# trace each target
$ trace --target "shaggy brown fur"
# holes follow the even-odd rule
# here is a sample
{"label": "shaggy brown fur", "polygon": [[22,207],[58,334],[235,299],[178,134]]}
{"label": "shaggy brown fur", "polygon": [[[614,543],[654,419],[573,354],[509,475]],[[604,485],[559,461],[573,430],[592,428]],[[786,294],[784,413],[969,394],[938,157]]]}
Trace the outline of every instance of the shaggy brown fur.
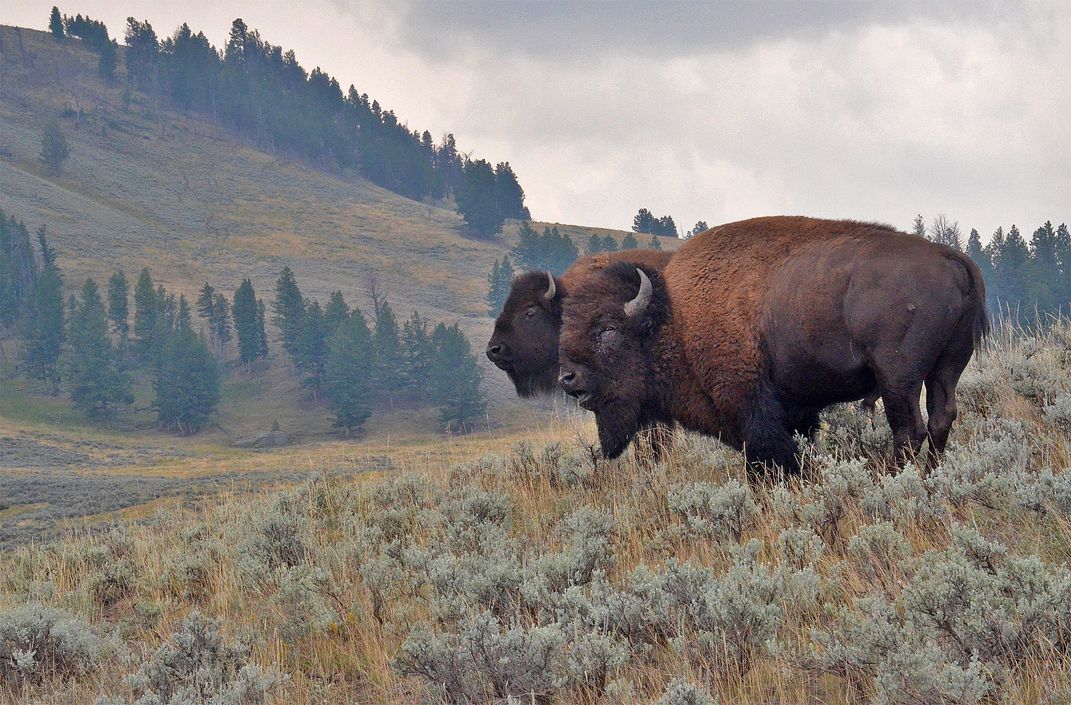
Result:
{"label": "shaggy brown fur", "polygon": [[626,250],[612,253],[601,253],[580,258],[562,275],[555,279],[556,296],[550,301],[543,298],[548,289],[547,273],[542,271],[526,272],[516,277],[502,311],[496,320],[494,330],[486,348],[487,357],[510,377],[519,396],[526,397],[558,391],[558,349],[562,303],[574,283],[616,261],[628,261],[662,270],[669,262],[672,253],[650,250]]}
{"label": "shaggy brown fur", "polygon": [[[675,420],[690,429],[718,436],[758,463],[776,463],[788,471],[798,470],[792,433],[813,431],[822,407],[880,393],[900,458],[916,453],[928,432],[935,460],[943,450],[955,415],[955,384],[987,326],[984,285],[978,267],[960,253],[878,224],[769,216],[720,226],[693,238],[675,254],[661,275],[644,267],[655,289],[651,303],[636,321],[625,316],[621,307],[638,292],[638,275],[622,264],[604,268],[575,283],[564,306],[561,344],[562,386],[596,412],[604,452],[613,457],[626,447],[638,422]],[[924,426],[918,404],[922,386],[926,384],[929,427]]]}

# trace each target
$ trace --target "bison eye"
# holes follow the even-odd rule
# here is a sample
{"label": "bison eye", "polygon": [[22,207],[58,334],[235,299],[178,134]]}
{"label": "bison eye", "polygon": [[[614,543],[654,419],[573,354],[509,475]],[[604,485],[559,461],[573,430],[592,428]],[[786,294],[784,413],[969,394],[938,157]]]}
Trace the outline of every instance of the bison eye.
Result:
{"label": "bison eye", "polygon": [[599,331],[598,336],[601,340],[607,340],[612,338],[614,333],[616,332],[616,328],[608,326],[603,328]]}
{"label": "bison eye", "polygon": [[529,308],[525,313],[525,319],[530,319],[534,317],[537,311],[533,308]]}

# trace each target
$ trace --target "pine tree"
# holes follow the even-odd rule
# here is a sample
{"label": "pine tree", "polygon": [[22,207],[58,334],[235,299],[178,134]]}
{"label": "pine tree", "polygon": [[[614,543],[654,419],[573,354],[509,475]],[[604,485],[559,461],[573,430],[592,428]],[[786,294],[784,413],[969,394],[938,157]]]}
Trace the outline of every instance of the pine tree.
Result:
{"label": "pine tree", "polygon": [[178,314],[178,326],[168,339],[161,352],[161,358],[154,383],[155,399],[153,405],[158,414],[157,423],[160,427],[186,434],[192,434],[204,427],[217,405],[220,397],[220,378],[218,364],[202,338],[196,335],[189,324],[189,310],[183,297],[179,299],[179,312],[185,308],[186,316]]}
{"label": "pine tree", "polygon": [[324,378],[324,393],[334,414],[334,427],[345,429],[347,435],[355,430],[359,430],[371,414],[372,369],[373,365],[372,339],[364,316],[359,310],[355,310],[339,323],[329,341]]}
{"label": "pine tree", "polygon": [[63,39],[65,35],[64,27],[58,7],[53,6],[51,11],[49,23],[49,30],[55,39]]}
{"label": "pine tree", "polygon": [[23,336],[25,340],[23,351],[23,360],[32,375],[42,380],[53,394],[58,392],[59,377],[57,367],[66,337],[64,314],[62,278],[53,252],[47,243],[46,229],[43,224],[36,233],[44,264],[42,272],[36,278],[29,312],[22,320],[25,325]]}
{"label": "pine tree", "polygon": [[1030,261],[1026,274],[1027,282],[1026,295],[1038,312],[1044,314],[1057,311],[1062,303],[1060,288],[1061,275],[1059,270],[1058,241],[1056,231],[1051,222],[1047,220],[1042,226],[1036,229],[1032,235],[1029,247],[1030,251]]}
{"label": "pine tree", "polygon": [[406,387],[422,399],[427,400],[431,390],[431,370],[434,354],[434,348],[429,337],[427,321],[414,311],[409,319],[403,325],[402,345],[404,362],[404,378]]}
{"label": "pine tree", "polygon": [[113,333],[118,337],[120,350],[124,350],[129,336],[129,285],[124,272],[120,270],[112,274],[108,283],[108,316],[111,322]]}
{"label": "pine tree", "polygon": [[283,267],[276,284],[275,300],[273,304],[274,322],[282,336],[284,349],[292,361],[296,364],[299,354],[298,341],[304,327],[304,317],[306,308],[303,296],[289,267]]}
{"label": "pine tree", "polygon": [[42,133],[41,148],[39,159],[45,166],[47,175],[56,176],[60,175],[63,163],[70,157],[70,149],[65,136],[58,122],[54,120],[47,124]]}
{"label": "pine tree", "polygon": [[709,229],[709,227],[705,221],[699,220],[692,229],[685,236],[689,238],[699,234]]}
{"label": "pine tree", "polygon": [[468,226],[480,236],[487,237],[500,232],[505,218],[498,210],[496,199],[496,187],[495,174],[490,164],[484,160],[467,160],[463,166],[461,183],[455,193],[457,210]]}
{"label": "pine tree", "polygon": [[645,208],[641,208],[634,217],[632,231],[637,233],[654,234],[656,231],[656,219],[649,210]]}
{"label": "pine tree", "polygon": [[102,79],[107,83],[113,83],[115,76],[115,70],[117,66],[117,59],[118,49],[117,44],[113,39],[105,42],[99,47],[98,66],[98,73]]}
{"label": "pine tree", "polygon": [[135,311],[134,316],[135,349],[138,359],[144,364],[152,363],[157,347],[156,334],[157,330],[160,304],[157,299],[153,281],[148,268],[144,268],[141,272],[135,287],[134,298]]}
{"label": "pine tree", "polygon": [[404,365],[397,320],[388,302],[384,301],[378,311],[373,339],[374,381],[375,387],[382,393],[386,393],[393,403],[394,395],[403,383]]}
{"label": "pine tree", "polygon": [[589,238],[585,248],[585,254],[592,255],[602,252],[602,242],[598,235],[592,234]]}
{"label": "pine tree", "polygon": [[659,250],[659,252],[662,248],[659,240],[657,236],[652,235],[651,239],[647,245],[647,249]]}
{"label": "pine tree", "polygon": [[1071,314],[1071,235],[1066,224],[1062,223],[1056,229],[1056,250],[1059,274],[1058,297],[1063,315]]}
{"label": "pine tree", "polygon": [[324,316],[329,330],[333,333],[338,327],[349,318],[350,314],[349,308],[345,301],[341,291],[335,291],[330,294],[328,303],[324,309]]}
{"label": "pine tree", "polygon": [[13,326],[22,318],[31,307],[37,273],[37,266],[28,231],[24,224],[13,217],[9,218],[0,209],[0,325]]}
{"label": "pine tree", "polygon": [[524,205],[525,196],[516,176],[508,162],[502,162],[495,167],[495,196],[497,213],[502,217],[523,220],[527,220],[531,218],[529,211]]}
{"label": "pine tree", "polygon": [[66,367],[69,383],[70,395],[75,407],[94,418],[108,417],[116,405],[132,403],[133,397],[129,378],[123,370],[107,334],[108,324],[104,306],[95,283],[89,278],[82,289],[81,301],[77,305],[71,320],[68,333],[70,348]]}
{"label": "pine tree", "polygon": [[250,279],[245,278],[233,295],[232,313],[238,344],[239,358],[244,364],[249,365],[259,356],[260,338],[258,302]]}
{"label": "pine tree", "polygon": [[605,252],[614,252],[618,251],[618,243],[611,235],[607,235],[602,238],[602,250]]}
{"label": "pine tree", "polygon": [[227,345],[232,338],[232,332],[230,310],[226,297],[221,292],[216,292],[212,313],[209,323],[212,336],[217,348],[217,355],[221,360],[225,357]]}
{"label": "pine tree", "polygon": [[664,215],[655,222],[653,234],[670,237],[677,237],[678,235],[677,228],[671,215]]}
{"label": "pine tree", "polygon": [[486,400],[480,388],[482,375],[468,341],[462,333],[456,323],[449,327],[440,322],[433,333],[434,353],[432,372],[433,401],[440,407],[439,419],[445,429],[455,432],[463,432],[471,429],[473,422],[483,417],[486,411]]}
{"label": "pine tree", "polygon": [[510,291],[513,277],[515,273],[507,254],[501,261],[495,260],[491,271],[488,276],[488,292],[486,298],[488,306],[488,314],[492,317],[496,317],[501,311]]}
{"label": "pine tree", "polygon": [[257,299],[257,355],[262,358],[267,358],[269,349],[265,323],[266,318],[265,311],[265,305],[262,299]]}
{"label": "pine tree", "polygon": [[912,233],[920,237],[926,238],[927,230],[922,214],[917,214],[913,221],[912,228]]}
{"label": "pine tree", "polygon": [[305,376],[303,384],[313,390],[314,397],[318,398],[321,391],[326,359],[328,330],[321,306],[316,300],[312,300],[307,306],[303,319],[303,325],[297,342],[298,348],[297,367]]}
{"label": "pine tree", "polygon": [[632,233],[628,233],[622,240],[620,247],[623,250],[630,250],[637,249],[639,245],[637,239]]}
{"label": "pine tree", "polygon": [[518,232],[518,240],[511,251],[515,260],[520,267],[527,270],[536,269],[542,267],[540,237],[528,221],[523,221],[520,225]]}

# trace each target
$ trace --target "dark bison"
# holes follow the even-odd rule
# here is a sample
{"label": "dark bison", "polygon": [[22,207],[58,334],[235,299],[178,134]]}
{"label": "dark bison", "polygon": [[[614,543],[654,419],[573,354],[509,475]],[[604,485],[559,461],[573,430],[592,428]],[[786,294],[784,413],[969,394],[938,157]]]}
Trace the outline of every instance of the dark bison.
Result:
{"label": "dark bison", "polygon": [[652,250],[626,250],[586,256],[579,259],[560,277],[555,277],[544,271],[528,271],[515,278],[502,311],[496,320],[493,333],[486,347],[487,359],[507,373],[521,398],[558,391],[559,364],[558,355],[562,315],[562,303],[574,283],[614,262],[625,261],[660,271],[669,263],[671,253]]}
{"label": "dark bison", "polygon": [[[955,387],[980,338],[987,332],[984,282],[972,260],[947,247],[876,224],[791,217],[765,217],[720,226],[689,240],[661,272],[644,264],[614,263],[573,283],[564,302],[560,349],[562,388],[595,414],[603,453],[612,458],[623,452],[639,427],[676,422],[689,429],[717,436],[758,464],[776,463],[788,472],[798,472],[794,432],[811,433],[824,406],[881,394],[899,459],[916,454],[928,432],[934,461],[943,451],[956,414]],[[918,403],[925,383],[929,425],[924,424]]]}

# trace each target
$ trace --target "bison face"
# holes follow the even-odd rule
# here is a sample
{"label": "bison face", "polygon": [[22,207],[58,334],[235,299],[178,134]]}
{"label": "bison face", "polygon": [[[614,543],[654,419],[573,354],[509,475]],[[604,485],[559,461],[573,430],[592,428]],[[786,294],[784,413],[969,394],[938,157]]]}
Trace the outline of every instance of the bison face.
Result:
{"label": "bison face", "polygon": [[654,379],[655,354],[651,346],[658,330],[668,317],[667,300],[660,276],[652,270],[644,270],[630,263],[618,263],[587,277],[573,288],[564,304],[560,346],[561,372],[559,382],[564,391],[575,398],[582,407],[595,412],[600,441],[604,455],[612,459],[623,452],[642,425],[658,415],[659,388]]}
{"label": "bison face", "polygon": [[541,393],[550,393],[556,389],[558,373],[558,338],[561,325],[561,310],[562,292],[558,281],[548,272],[527,272],[516,278],[500,315],[496,320],[494,331],[487,345],[486,353],[489,360],[508,374],[519,396],[528,397]]}

